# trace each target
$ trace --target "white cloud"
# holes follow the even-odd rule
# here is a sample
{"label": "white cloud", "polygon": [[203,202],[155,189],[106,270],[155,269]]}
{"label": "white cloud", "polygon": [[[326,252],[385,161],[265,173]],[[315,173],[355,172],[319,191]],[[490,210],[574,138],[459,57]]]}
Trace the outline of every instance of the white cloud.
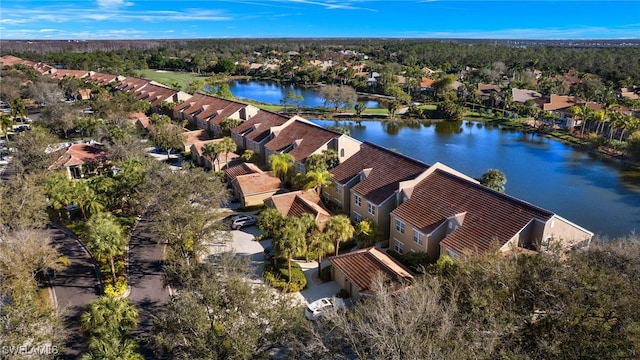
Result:
{"label": "white cloud", "polygon": [[131,6],[134,4],[133,3],[122,0],[97,0],[97,3],[100,8],[117,8],[127,6]]}

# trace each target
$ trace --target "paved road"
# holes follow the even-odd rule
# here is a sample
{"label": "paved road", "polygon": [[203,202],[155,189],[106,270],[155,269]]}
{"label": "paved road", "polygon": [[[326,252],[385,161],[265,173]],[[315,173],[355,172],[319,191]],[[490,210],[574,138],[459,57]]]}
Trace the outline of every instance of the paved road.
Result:
{"label": "paved road", "polygon": [[68,334],[66,345],[62,358],[67,359],[77,359],[83,350],[83,339],[80,331],[79,320],[81,314],[85,309],[87,304],[97,298],[101,292],[100,283],[93,260],[80,243],[78,239],[70,233],[59,228],[50,226],[47,230],[51,237],[53,243],[65,257],[69,259],[71,263],[69,267],[63,271],[57,272],[51,276],[51,280],[59,311],[63,311],[65,324]]}
{"label": "paved road", "polygon": [[129,244],[128,267],[128,279],[131,291],[128,298],[137,309],[139,313],[139,327],[133,333],[140,346],[140,351],[146,359],[153,359],[153,355],[147,345],[147,340],[153,324],[153,318],[162,310],[170,298],[169,290],[164,287],[164,281],[162,265],[163,253],[163,245],[157,244],[151,235],[149,218],[143,215],[131,233]]}

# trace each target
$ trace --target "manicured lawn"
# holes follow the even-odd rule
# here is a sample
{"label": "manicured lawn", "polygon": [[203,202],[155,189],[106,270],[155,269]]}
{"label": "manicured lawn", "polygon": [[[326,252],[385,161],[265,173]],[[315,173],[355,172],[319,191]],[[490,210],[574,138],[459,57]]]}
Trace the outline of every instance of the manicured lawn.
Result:
{"label": "manicured lawn", "polygon": [[141,77],[150,80],[152,80],[165,85],[170,86],[175,82],[180,85],[180,89],[184,90],[190,82],[194,79],[199,78],[203,80],[207,78],[206,76],[201,76],[195,73],[179,72],[166,71],[162,70],[160,71],[152,69],[139,70],[139,72]]}

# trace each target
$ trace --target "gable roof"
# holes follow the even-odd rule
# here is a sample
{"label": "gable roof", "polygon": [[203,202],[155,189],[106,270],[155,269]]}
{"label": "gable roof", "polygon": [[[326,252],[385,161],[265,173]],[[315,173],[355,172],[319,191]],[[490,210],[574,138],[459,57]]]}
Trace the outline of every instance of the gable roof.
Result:
{"label": "gable roof", "polygon": [[107,153],[104,151],[102,146],[97,144],[86,144],[73,144],[67,148],[67,149],[48,169],[56,169],[64,167],[76,166],[91,163],[104,161],[108,159]]}
{"label": "gable roof", "polygon": [[259,173],[264,173],[258,166],[252,163],[242,163],[225,169],[225,174],[227,178],[231,183],[236,177],[248,174]]}
{"label": "gable roof", "polygon": [[374,246],[329,258],[329,260],[334,267],[343,273],[348,280],[357,285],[361,293],[372,293],[371,285],[377,273],[381,272],[385,277],[396,285],[402,285],[412,282],[414,278],[414,274],[408,269]]}
{"label": "gable roof", "polygon": [[514,102],[523,103],[529,100],[534,100],[542,97],[543,96],[539,93],[533,90],[523,89],[512,88],[512,98]]}
{"label": "gable roof", "polygon": [[131,77],[126,77],[113,87],[116,89],[126,91],[133,91],[135,92],[148,85],[152,82],[151,81],[143,79]]}
{"label": "gable roof", "polygon": [[254,141],[259,142],[268,136],[272,127],[280,126],[290,119],[279,114],[263,110],[259,110],[256,115],[232,129],[232,132],[242,135],[247,139]]}
{"label": "gable roof", "polygon": [[72,78],[76,78],[81,79],[89,76],[93,73],[92,72],[85,70],[76,70],[62,69],[58,69],[55,73],[51,74],[52,77],[57,79],[61,79],[69,77]]}
{"label": "gable roof", "polygon": [[395,209],[391,213],[427,235],[450,218],[457,215],[464,215],[461,225],[445,237],[442,244],[461,254],[468,252],[489,252],[496,243],[500,246],[504,245],[517,234],[531,221],[535,219],[546,222],[555,214],[524,201],[493,190],[487,187],[438,169],[428,176],[415,186],[410,198]]}
{"label": "gable roof", "polygon": [[281,179],[273,177],[265,173],[253,173],[249,174],[236,176],[231,183],[238,187],[244,196],[247,196],[280,190],[282,186]]}
{"label": "gable roof", "polygon": [[315,219],[319,229],[323,230],[331,215],[329,211],[324,206],[320,198],[314,190],[302,191],[297,191],[275,195],[265,201],[265,205],[268,207],[274,208],[280,212],[283,216],[292,216],[299,217],[306,213],[311,214]]}
{"label": "gable roof", "polygon": [[339,138],[342,134],[305,121],[296,120],[278,132],[275,137],[265,144],[265,148],[277,153],[284,152],[291,154],[299,162],[304,162],[306,158],[331,140]]}
{"label": "gable roof", "polygon": [[211,139],[206,130],[201,129],[201,130],[188,131],[184,132],[185,138],[186,139],[182,142],[185,146],[189,146],[195,143],[204,141],[211,140]]}
{"label": "gable roof", "polygon": [[344,184],[360,174],[364,170],[370,169],[366,177],[351,189],[375,204],[379,204],[393,194],[398,188],[400,182],[413,179],[429,168],[427,164],[369,142],[364,142],[361,146],[360,150],[330,171],[335,181],[339,183]]}
{"label": "gable roof", "polygon": [[602,105],[598,104],[594,102],[585,102],[573,96],[564,96],[552,94],[550,97],[546,98],[537,99],[536,102],[542,106],[543,110],[549,111],[560,110],[568,109],[573,106],[580,105],[580,106],[585,105],[592,110],[597,111],[602,109]]}

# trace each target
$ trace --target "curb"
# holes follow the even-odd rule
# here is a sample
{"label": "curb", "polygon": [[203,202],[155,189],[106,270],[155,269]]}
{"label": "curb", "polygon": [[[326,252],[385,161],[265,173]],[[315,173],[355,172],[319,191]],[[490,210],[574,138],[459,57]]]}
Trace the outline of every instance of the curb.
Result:
{"label": "curb", "polygon": [[100,294],[104,294],[104,286],[102,278],[100,274],[98,263],[88,250],[85,245],[80,241],[78,237],[69,230],[63,226],[59,224],[55,223],[49,223],[49,225],[54,227],[65,233],[67,235],[72,238],[81,246],[85,253],[88,258],[90,259],[94,269],[94,274],[97,280]]}

